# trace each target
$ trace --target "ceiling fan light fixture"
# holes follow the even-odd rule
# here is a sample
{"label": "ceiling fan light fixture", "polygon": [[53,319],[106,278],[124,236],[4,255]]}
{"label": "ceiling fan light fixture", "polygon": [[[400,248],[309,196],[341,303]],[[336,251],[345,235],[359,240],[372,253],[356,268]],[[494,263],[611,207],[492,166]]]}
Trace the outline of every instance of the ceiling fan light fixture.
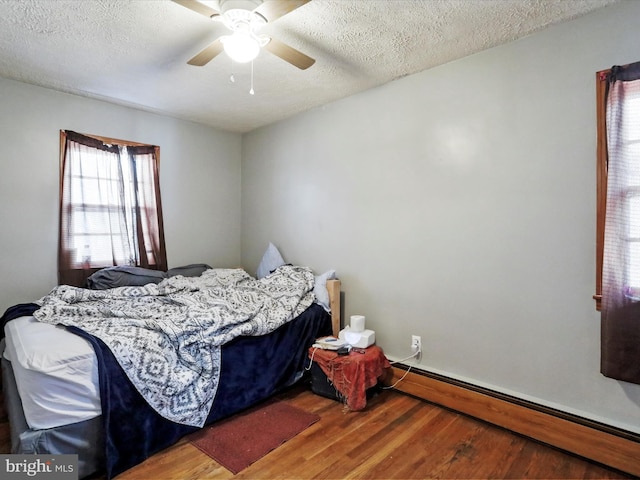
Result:
{"label": "ceiling fan light fixture", "polygon": [[236,62],[247,63],[255,59],[262,48],[290,64],[302,70],[307,69],[315,63],[314,59],[288,45],[260,32],[263,26],[276,20],[304,5],[312,0],[172,0],[173,2],[204,16],[223,23],[233,33],[227,36],[219,37],[187,62],[189,65],[204,66],[223,51]]}
{"label": "ceiling fan light fixture", "polygon": [[246,63],[252,61],[258,56],[261,47],[256,38],[249,34],[241,31],[235,31],[232,35],[228,35],[221,38],[224,50],[231,59],[238,63]]}

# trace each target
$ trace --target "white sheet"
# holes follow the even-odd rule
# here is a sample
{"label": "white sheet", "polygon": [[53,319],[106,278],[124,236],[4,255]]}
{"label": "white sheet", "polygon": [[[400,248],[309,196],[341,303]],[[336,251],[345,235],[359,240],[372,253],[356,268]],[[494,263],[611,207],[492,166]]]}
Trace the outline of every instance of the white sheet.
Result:
{"label": "white sheet", "polygon": [[101,415],[99,392],[97,360],[92,346],[84,339],[67,331],[63,328],[39,322],[32,317],[21,317],[7,323],[5,327],[6,347],[4,355],[12,364],[27,423],[31,429],[43,429],[78,422]]}

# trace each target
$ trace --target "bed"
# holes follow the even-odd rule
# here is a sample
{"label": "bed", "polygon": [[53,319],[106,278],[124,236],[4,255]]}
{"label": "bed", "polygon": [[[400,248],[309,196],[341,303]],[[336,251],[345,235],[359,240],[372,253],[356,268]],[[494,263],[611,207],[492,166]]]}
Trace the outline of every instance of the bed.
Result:
{"label": "bed", "polygon": [[[240,269],[209,269],[199,277],[188,278],[181,275],[160,283],[103,290],[78,289],[62,286],[34,304],[23,304],[10,308],[4,330],[7,336],[1,342],[3,386],[11,433],[12,453],[77,454],[80,479],[99,472],[111,478],[176,442],[185,435],[264,400],[301,380],[307,363],[306,350],[320,336],[337,333],[340,327],[340,281],[313,275],[308,268],[285,265],[258,281]],[[235,320],[220,333],[211,336],[186,328],[187,334],[168,332],[149,334],[150,341],[120,330],[120,323],[114,324],[113,317],[120,314],[126,319],[133,315],[124,310],[136,311],[141,302],[153,302],[142,306],[154,318],[136,318],[136,330],[143,324],[162,322],[178,312],[182,317],[170,324],[201,322],[208,315],[200,302],[205,296],[205,305],[213,312],[220,310],[244,311],[246,298],[256,296],[260,307],[251,307],[251,326]],[[169,337],[179,345],[176,350],[182,362],[187,358],[187,369],[156,357],[172,358],[177,354],[163,343]],[[278,314],[264,313],[264,306],[273,300],[263,296],[263,290],[275,291]],[[303,277],[300,298],[290,292],[288,282],[294,277]],[[105,318],[85,325],[91,315],[81,309],[95,306]],[[143,360],[130,353],[140,341]],[[138,361],[142,362],[132,374],[128,369]],[[155,345],[168,349],[158,356]],[[281,311],[288,303],[290,307],[289,317]],[[104,332],[115,328],[115,335],[110,337]],[[208,332],[214,327],[208,325],[201,330]],[[165,376],[164,370],[175,369]]]}

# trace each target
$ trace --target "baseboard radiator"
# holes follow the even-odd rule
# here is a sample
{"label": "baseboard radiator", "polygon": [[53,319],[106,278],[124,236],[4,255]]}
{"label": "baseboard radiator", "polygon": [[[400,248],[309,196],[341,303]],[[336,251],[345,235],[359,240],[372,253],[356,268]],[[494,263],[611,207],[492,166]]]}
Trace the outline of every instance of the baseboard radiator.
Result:
{"label": "baseboard radiator", "polygon": [[504,394],[429,372],[413,369],[406,375],[407,366],[398,363],[393,369],[393,378],[386,382],[393,384],[406,374],[404,379],[395,386],[396,390],[482,420],[621,471],[640,477],[640,434],[623,430]]}

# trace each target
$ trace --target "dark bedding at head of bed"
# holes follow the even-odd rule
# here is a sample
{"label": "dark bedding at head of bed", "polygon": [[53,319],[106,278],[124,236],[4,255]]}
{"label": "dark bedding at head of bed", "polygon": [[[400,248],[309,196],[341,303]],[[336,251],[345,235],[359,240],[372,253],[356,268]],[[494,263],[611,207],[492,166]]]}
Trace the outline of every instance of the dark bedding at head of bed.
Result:
{"label": "dark bedding at head of bed", "polygon": [[[208,424],[243,410],[271,396],[299,380],[307,362],[306,351],[318,337],[331,334],[331,318],[320,305],[314,304],[300,316],[268,335],[257,337],[240,337],[222,347],[222,367],[219,385],[214,402],[207,419]],[[151,408],[133,386],[109,349],[101,340],[74,327],[68,329],[87,339],[93,346],[98,359],[105,442],[106,474],[110,478],[130,468],[170,445],[198,428],[175,423],[164,418]]]}

